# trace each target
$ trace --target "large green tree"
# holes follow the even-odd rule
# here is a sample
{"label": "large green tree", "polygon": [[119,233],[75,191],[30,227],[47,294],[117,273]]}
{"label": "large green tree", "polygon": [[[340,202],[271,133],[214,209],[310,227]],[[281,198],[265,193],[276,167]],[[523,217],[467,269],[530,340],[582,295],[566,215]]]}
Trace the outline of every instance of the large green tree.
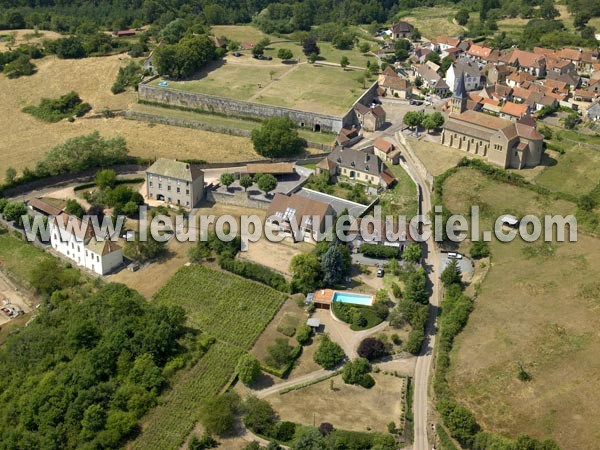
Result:
{"label": "large green tree", "polygon": [[253,130],[251,134],[251,140],[257,153],[268,158],[277,158],[293,156],[302,152],[303,146],[298,134],[295,123],[290,118],[273,118],[265,120],[261,127]]}

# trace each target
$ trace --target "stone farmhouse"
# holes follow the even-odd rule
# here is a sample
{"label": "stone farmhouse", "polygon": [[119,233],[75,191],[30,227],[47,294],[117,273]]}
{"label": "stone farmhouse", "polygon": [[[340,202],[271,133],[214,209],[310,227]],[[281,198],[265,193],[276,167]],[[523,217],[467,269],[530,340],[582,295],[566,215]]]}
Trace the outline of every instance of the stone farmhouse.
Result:
{"label": "stone farmhouse", "polygon": [[486,157],[489,162],[504,168],[512,168],[519,169],[536,166],[541,163],[543,152],[543,137],[535,128],[535,122],[528,116],[515,121],[476,111],[466,109],[468,95],[464,86],[464,76],[461,76],[452,98],[452,111],[442,131],[441,143],[443,145],[463,150],[469,153]]}
{"label": "stone farmhouse", "polygon": [[372,153],[346,148],[338,147],[316,165],[316,171],[317,175],[327,172],[332,176],[339,175],[369,185],[379,186],[385,188],[391,186],[396,180],[390,170],[386,167],[381,158]]}
{"label": "stone farmhouse", "polygon": [[104,239],[95,235],[92,224],[83,222],[77,217],[62,212],[56,216],[51,216],[49,221],[50,243],[53,249],[72,261],[76,264],[100,275],[106,275],[123,264],[123,255],[122,248],[108,237]]}
{"label": "stone farmhouse", "polygon": [[393,40],[399,39],[412,39],[414,31],[414,26],[409,23],[405,21],[400,21],[395,23],[390,26],[390,35]]}
{"label": "stone farmhouse", "polygon": [[411,86],[410,81],[405,78],[401,77],[389,66],[388,66],[379,77],[378,81],[379,91],[380,95],[387,96],[391,96],[403,99],[409,98],[411,93]]}
{"label": "stone farmhouse", "polygon": [[401,154],[400,150],[395,148],[394,144],[383,138],[377,138],[374,143],[373,148],[375,156],[386,162],[390,162],[395,165],[399,164],[400,154]]}
{"label": "stone farmhouse", "polygon": [[333,226],[336,213],[330,204],[295,194],[288,195],[277,193],[270,204],[266,216],[266,225],[287,235],[295,242],[304,241],[319,240],[328,231],[329,227]]}
{"label": "stone farmhouse", "polygon": [[169,204],[190,208],[197,205],[204,195],[204,172],[197,166],[176,160],[172,160],[160,158],[146,170],[146,194],[148,199],[163,201]]}

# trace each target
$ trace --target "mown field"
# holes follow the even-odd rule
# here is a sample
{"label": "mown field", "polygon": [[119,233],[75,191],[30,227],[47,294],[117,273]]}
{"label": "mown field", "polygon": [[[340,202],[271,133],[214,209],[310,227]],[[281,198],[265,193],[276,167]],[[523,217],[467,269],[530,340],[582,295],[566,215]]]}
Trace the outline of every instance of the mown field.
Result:
{"label": "mown field", "polygon": [[[283,64],[276,57],[272,62],[254,60],[248,53],[238,58],[229,55],[224,60],[211,63],[193,79],[181,81],[168,81],[169,88],[212,95],[321,113],[339,115],[345,113],[361,94],[365,88],[357,80],[363,73],[335,67],[314,65],[304,62],[297,64]],[[151,83],[156,85],[163,80],[157,79]]]}
{"label": "mown field", "polygon": [[[465,330],[458,336],[452,355],[450,385],[456,396],[473,411],[484,428],[513,437],[525,433],[540,438],[553,438],[565,449],[600,449],[600,406],[597,369],[600,365],[600,288],[600,241],[580,233],[577,243],[526,243],[520,240],[507,244],[491,242],[492,259],[490,268]],[[487,229],[492,219],[503,213],[524,214],[566,214],[574,211],[574,205],[565,201],[555,201],[525,189],[509,186],[489,179],[471,169],[461,169],[447,180],[444,186],[444,198],[451,212],[464,214],[472,204],[479,204],[483,212],[482,229]],[[520,363],[529,374],[532,381],[524,382],[517,378]]]}
{"label": "mown field", "polygon": [[181,445],[197,421],[202,401],[217,393],[232,376],[239,357],[250,348],[258,336],[272,319],[284,301],[283,295],[267,287],[224,272],[197,265],[183,267],[158,291],[154,298],[155,302],[184,307],[188,316],[189,325],[216,338],[216,342],[194,367],[184,370],[172,384],[172,389],[161,399],[160,403],[143,421],[143,431],[133,444],[131,448],[149,450],[175,449]]}
{"label": "mown field", "polygon": [[193,158],[211,161],[230,161],[254,159],[258,157],[249,139],[202,131],[162,125],[151,125],[119,118],[109,119],[79,119],[72,123],[65,121],[52,124],[41,121],[21,111],[24,106],[38,104],[42,97],[55,98],[74,90],[98,112],[106,108],[116,110],[125,109],[135,101],[135,94],[130,92],[114,96],[109,90],[120,67],[126,65],[130,59],[123,55],[72,60],[60,60],[53,56],[34,61],[39,70],[35,75],[11,80],[0,74],[0,128],[3,132],[0,144],[0,179],[9,166],[20,170],[26,167],[33,167],[46,151],[70,137],[87,134],[97,129],[103,137],[123,136],[126,140],[131,154],[144,157]]}
{"label": "mown field", "polygon": [[434,8],[427,8],[429,7],[411,9],[411,10],[400,14],[401,18],[414,25],[421,33],[426,38],[431,39],[440,36],[456,36],[461,34],[464,28],[452,22],[457,10],[454,8],[442,6],[437,6]]}

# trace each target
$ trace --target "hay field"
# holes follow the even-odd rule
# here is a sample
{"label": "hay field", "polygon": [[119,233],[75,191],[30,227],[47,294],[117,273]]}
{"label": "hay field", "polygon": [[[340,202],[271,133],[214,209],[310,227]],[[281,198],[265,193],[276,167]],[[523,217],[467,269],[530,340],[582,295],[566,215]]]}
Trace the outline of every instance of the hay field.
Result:
{"label": "hay field", "polygon": [[[277,61],[257,61],[247,54],[239,58],[228,56],[222,61],[213,62],[208,68],[200,72],[195,79],[183,81],[168,81],[169,88],[220,96],[236,99],[327,114],[340,115],[345,113],[364,90],[357,80],[361,73],[335,67],[312,65],[307,63],[293,64],[283,64]],[[156,85],[162,80],[158,79],[151,83]]]}
{"label": "hay field", "polygon": [[464,28],[452,22],[457,10],[454,8],[437,6],[434,8],[420,8],[412,9],[401,19],[410,23],[420,30],[423,36],[430,39],[440,36],[453,36],[460,35]]}
{"label": "hay field", "polygon": [[[489,273],[481,285],[481,292],[465,329],[457,338],[452,356],[450,384],[457,398],[471,409],[485,429],[513,437],[525,433],[541,438],[554,438],[563,449],[600,449],[600,396],[597,377],[600,357],[600,241],[581,234],[577,243],[552,243],[544,249],[539,243],[528,244],[518,240],[509,244],[491,242],[492,258]],[[464,213],[471,204],[480,204],[484,213],[484,223],[501,213],[564,214],[574,210],[574,205],[563,201],[553,201],[530,191],[495,182],[470,169],[463,169],[448,179],[444,188],[444,195],[450,209],[456,213]],[[516,377],[519,362],[531,376],[532,381],[522,382]]]}
{"label": "hay field", "polygon": [[[0,35],[7,36],[14,36],[14,44],[10,47],[15,48],[22,44],[36,44],[40,43],[45,39],[57,39],[63,36],[61,34],[53,31],[43,30],[38,31],[37,36],[34,29],[23,29],[19,30],[4,30],[0,31]],[[0,51],[5,51],[9,50],[6,39],[0,39]]]}
{"label": "hay field", "polygon": [[61,60],[52,56],[35,61],[39,71],[35,75],[12,80],[0,75],[0,127],[3,131],[3,138],[0,142],[0,179],[9,166],[20,170],[27,166],[32,167],[52,147],[63,142],[68,138],[89,133],[96,129],[105,137],[122,136],[126,139],[131,154],[148,157],[171,157],[204,159],[208,161],[232,161],[258,158],[249,139],[189,129],[160,125],[152,126],[148,124],[120,119],[79,119],[72,123],[65,121],[53,124],[44,122],[20,111],[24,106],[38,103],[42,97],[54,98],[74,90],[98,112],[107,107],[111,109],[124,109],[135,102],[135,94],[130,92],[114,96],[110,91],[119,67],[126,65],[130,59],[122,54],[108,57],[74,60]]}

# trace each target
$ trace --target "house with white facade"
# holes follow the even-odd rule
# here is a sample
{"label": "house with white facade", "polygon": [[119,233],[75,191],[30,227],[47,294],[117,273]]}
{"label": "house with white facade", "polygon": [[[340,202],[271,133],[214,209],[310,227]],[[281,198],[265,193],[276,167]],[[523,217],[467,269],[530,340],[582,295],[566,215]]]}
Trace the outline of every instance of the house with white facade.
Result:
{"label": "house with white facade", "polygon": [[49,224],[50,242],[53,249],[74,262],[74,263],[100,275],[108,274],[123,263],[123,252],[121,247],[109,239],[103,239],[94,235],[94,231],[91,223],[86,223],[74,216],[62,212],[56,216],[50,217]]}
{"label": "house with white facade", "polygon": [[486,78],[482,73],[478,63],[463,58],[458,60],[448,68],[445,79],[447,84],[453,92],[454,90],[458,79],[463,72],[464,74],[465,87],[467,91],[481,90],[486,85]]}

